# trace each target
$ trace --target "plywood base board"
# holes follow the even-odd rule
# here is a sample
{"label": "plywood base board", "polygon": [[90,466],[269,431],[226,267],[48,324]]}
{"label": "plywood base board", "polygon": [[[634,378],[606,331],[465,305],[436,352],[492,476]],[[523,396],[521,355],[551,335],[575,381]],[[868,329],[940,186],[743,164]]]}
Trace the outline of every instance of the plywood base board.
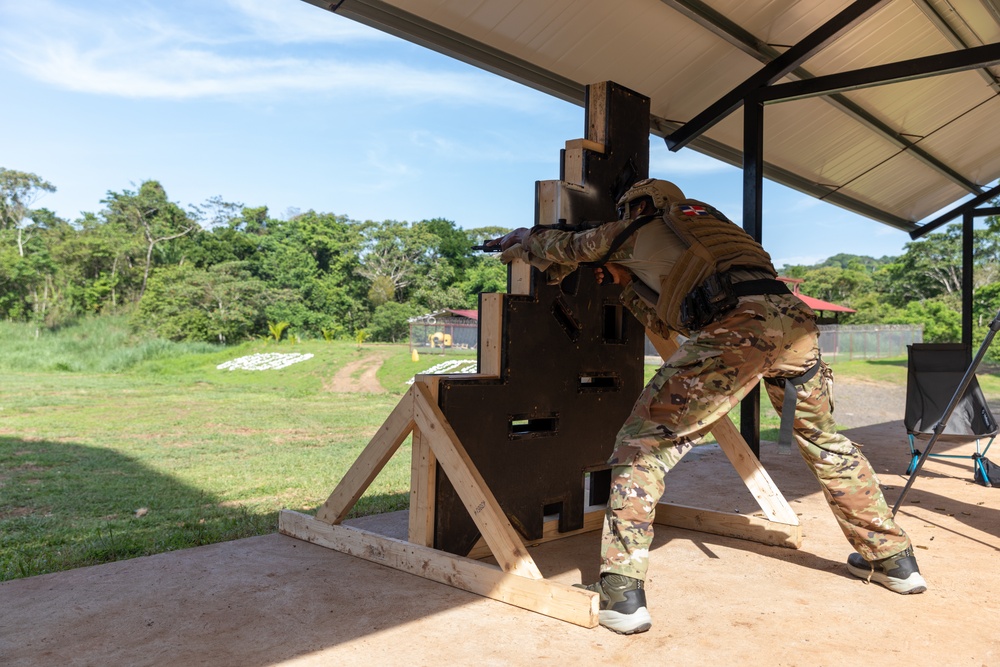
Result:
{"label": "plywood base board", "polygon": [[376,563],[561,620],[585,627],[596,627],[598,619],[598,595],[585,590],[543,579],[535,579],[504,572],[495,566],[345,525],[333,525],[299,512],[284,510],[279,515],[279,532],[286,535]]}

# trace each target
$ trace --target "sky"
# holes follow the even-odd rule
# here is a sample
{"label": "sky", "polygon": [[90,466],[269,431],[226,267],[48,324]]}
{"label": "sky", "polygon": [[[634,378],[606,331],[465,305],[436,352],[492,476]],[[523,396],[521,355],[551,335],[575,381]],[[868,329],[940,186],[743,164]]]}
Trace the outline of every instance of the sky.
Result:
{"label": "sky", "polygon": [[[584,109],[296,0],[86,0],[0,0],[0,84],[4,93],[0,167],[35,173],[58,188],[34,202],[71,221],[100,210],[107,193],[136,189],[144,180],[159,180],[171,200],[186,208],[214,197],[251,206],[267,206],[274,217],[311,209],[366,220],[449,218],[462,228],[532,226],[535,181],[559,178],[559,151],[567,140],[583,137]],[[899,256],[910,239],[905,233],[773,183],[764,184],[764,244],[777,266],[816,263],[836,253]],[[740,223],[742,188],[740,170],[687,149],[671,154],[659,138],[651,137],[650,176],[673,180],[691,197],[707,201]]]}

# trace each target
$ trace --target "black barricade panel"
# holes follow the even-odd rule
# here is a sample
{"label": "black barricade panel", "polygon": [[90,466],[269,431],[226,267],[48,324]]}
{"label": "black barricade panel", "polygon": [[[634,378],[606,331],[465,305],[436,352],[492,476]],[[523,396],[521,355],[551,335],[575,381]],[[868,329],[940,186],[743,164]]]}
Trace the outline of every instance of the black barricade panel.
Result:
{"label": "black barricade panel", "polygon": [[[559,532],[582,529],[585,501],[592,505],[607,501],[609,476],[606,472],[616,433],[630,411],[643,383],[644,330],[618,302],[620,287],[598,285],[590,269],[581,269],[558,285],[545,285],[543,275],[533,269],[530,295],[505,295],[502,303],[501,370],[499,379],[442,379],[439,389],[439,406],[511,522],[527,541],[542,537],[544,516],[559,514]],[[616,219],[615,200],[625,184],[648,176],[648,99],[612,83],[588,87],[587,138],[604,149],[583,151],[580,181],[558,189],[562,201],[556,208],[573,216],[567,223]],[[435,548],[466,555],[479,538],[479,532],[450,482],[438,469],[435,502]],[[540,197],[535,200],[540,224],[551,224],[551,211],[542,214]],[[591,496],[585,499],[585,473],[592,473]],[[567,178],[565,156],[561,176]]]}

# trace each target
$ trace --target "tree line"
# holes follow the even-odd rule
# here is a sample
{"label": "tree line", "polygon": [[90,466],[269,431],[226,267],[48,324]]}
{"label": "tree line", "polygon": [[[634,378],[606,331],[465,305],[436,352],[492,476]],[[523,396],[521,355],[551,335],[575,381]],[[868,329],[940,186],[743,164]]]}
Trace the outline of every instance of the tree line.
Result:
{"label": "tree line", "polygon": [[[343,215],[307,211],[276,218],[264,207],[252,207],[214,197],[201,204],[184,207],[170,200],[161,184],[150,179],[132,190],[108,191],[101,210],[68,222],[35,202],[56,187],[36,174],[0,168],[0,318],[54,328],[88,315],[126,314],[136,330],[175,340],[231,343],[285,331],[304,338],[355,338],[389,342],[407,339],[409,317],[445,309],[476,308],[479,292],[505,291],[506,270],[496,257],[472,251],[470,246],[509,231],[495,226],[465,230],[441,218],[414,222],[353,220]],[[844,324],[923,323],[925,342],[947,342],[960,340],[961,274],[961,226],[956,224],[905,245],[903,255],[877,259],[862,255],[839,254],[815,265],[782,266],[781,275],[802,279],[801,293],[856,309],[839,321]],[[975,322],[984,329],[1000,303],[1000,221],[990,218],[985,229],[975,231]]]}
{"label": "tree line", "polygon": [[342,215],[310,211],[276,219],[265,207],[251,207],[217,198],[185,208],[170,200],[158,181],[145,181],[134,190],[109,191],[97,213],[84,213],[72,223],[33,203],[56,187],[34,174],[0,168],[0,318],[54,328],[85,315],[127,314],[136,329],[174,340],[233,343],[279,330],[302,337],[357,338],[388,342],[406,339],[409,317],[448,308],[475,308],[480,291],[505,291],[507,271],[497,258],[472,251],[471,245],[509,230],[489,227],[465,230],[445,218],[419,221],[356,221]]}
{"label": "tree line", "polygon": [[[962,227],[957,223],[904,245],[904,252],[899,256],[878,258],[840,253],[812,266],[783,266],[782,275],[803,280],[799,290],[804,294],[852,308],[858,312],[839,318],[841,324],[923,324],[925,342],[959,342],[961,338],[962,278]],[[977,337],[981,339],[1000,306],[1000,222],[995,216],[987,219],[986,228],[973,231],[973,319]]]}

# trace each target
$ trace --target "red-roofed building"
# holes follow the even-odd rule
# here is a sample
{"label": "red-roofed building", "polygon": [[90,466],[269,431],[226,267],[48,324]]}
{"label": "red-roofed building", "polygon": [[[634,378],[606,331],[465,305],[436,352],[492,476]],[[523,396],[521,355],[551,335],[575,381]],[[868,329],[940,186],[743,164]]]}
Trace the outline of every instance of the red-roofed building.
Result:
{"label": "red-roofed building", "polygon": [[478,322],[478,310],[461,310],[447,309],[443,312],[451,313],[459,317],[467,318]]}
{"label": "red-roofed building", "polygon": [[478,310],[445,309],[410,319],[410,347],[425,352],[439,352],[475,349],[478,343]]}
{"label": "red-roofed building", "polygon": [[817,321],[822,324],[832,324],[837,322],[840,313],[854,313],[856,310],[802,294],[799,289],[803,279],[788,278],[779,276],[778,279],[790,285],[793,293],[796,296],[817,313]]}

